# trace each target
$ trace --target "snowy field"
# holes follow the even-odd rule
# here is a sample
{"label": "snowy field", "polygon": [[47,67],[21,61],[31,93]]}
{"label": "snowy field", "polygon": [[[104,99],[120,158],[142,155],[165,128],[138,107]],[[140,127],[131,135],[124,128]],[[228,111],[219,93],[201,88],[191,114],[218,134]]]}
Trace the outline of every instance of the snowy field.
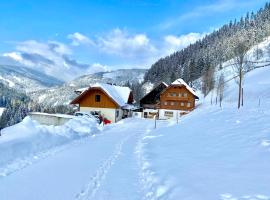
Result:
{"label": "snowy field", "polygon": [[[270,67],[253,70],[246,77],[244,86],[245,96],[244,107],[237,111],[237,88],[234,80],[226,85],[225,98],[222,108],[209,104],[209,97],[202,101],[196,110],[182,118],[179,123],[166,121],[157,121],[157,129],[154,129],[154,120],[138,119],[127,119],[101,129],[90,122],[78,120],[75,125],[69,124],[59,127],[53,127],[41,126],[27,118],[22,123],[3,130],[3,135],[0,139],[0,200],[11,200],[23,199],[32,200],[85,200],[89,199],[98,200],[144,200],[173,200],[177,199],[190,200],[270,200],[270,78]],[[18,134],[16,130],[21,130]]]}

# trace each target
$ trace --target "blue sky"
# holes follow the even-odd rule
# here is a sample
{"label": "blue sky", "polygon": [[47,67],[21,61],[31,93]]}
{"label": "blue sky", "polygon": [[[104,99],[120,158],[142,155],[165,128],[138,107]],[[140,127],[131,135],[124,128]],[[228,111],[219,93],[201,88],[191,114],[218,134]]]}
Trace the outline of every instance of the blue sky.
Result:
{"label": "blue sky", "polygon": [[55,76],[61,74],[61,78],[67,80],[74,78],[79,75],[104,70],[111,70],[119,68],[148,68],[158,59],[184,47],[224,24],[235,18],[239,18],[248,11],[256,11],[265,4],[265,0],[219,0],[215,1],[211,0],[200,1],[196,0],[185,1],[181,0],[101,0],[43,0],[39,1],[33,0],[24,1],[18,0],[2,0],[0,4],[0,51],[1,55],[22,64]]}

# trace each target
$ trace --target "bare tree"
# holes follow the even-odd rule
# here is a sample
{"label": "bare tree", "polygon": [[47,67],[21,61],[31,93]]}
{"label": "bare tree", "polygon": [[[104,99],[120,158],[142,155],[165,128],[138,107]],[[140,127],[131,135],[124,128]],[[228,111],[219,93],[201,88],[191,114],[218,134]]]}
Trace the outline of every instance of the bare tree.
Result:
{"label": "bare tree", "polygon": [[239,109],[241,105],[242,93],[242,89],[243,85],[244,75],[247,70],[248,67],[247,52],[249,48],[248,45],[248,41],[241,40],[241,36],[238,37],[240,38],[236,41],[234,51],[234,68],[237,75],[236,80],[236,81],[238,85],[238,109]]}
{"label": "bare tree", "polygon": [[219,102],[220,107],[222,107],[222,103],[224,95],[224,91],[225,85],[224,76],[225,75],[221,74],[218,81],[217,90],[217,94]]}
{"label": "bare tree", "polygon": [[214,67],[210,66],[205,72],[202,77],[202,90],[205,97],[214,87],[215,83],[214,75],[215,71]]}

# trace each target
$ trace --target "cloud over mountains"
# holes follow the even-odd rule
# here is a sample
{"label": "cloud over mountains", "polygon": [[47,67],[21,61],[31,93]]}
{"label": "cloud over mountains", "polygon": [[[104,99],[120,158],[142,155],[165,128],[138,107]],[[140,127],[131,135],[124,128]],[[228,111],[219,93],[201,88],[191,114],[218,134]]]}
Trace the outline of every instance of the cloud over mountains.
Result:
{"label": "cloud over mountains", "polygon": [[[15,43],[14,51],[9,52],[2,54],[6,57],[10,58],[23,65],[39,70],[63,80],[69,80],[83,74],[105,71],[115,69],[109,62],[109,59],[112,58],[118,61],[117,65],[120,67],[125,65],[131,68],[142,67],[148,67],[160,58],[183,48],[203,37],[206,34],[195,33],[191,33],[184,35],[177,36],[173,35],[166,35],[158,41],[151,39],[146,33],[131,33],[126,30],[117,28],[105,33],[91,37],[87,36],[84,34],[77,32],[67,35],[68,42],[50,41],[43,41],[29,40]],[[74,53],[82,52],[92,58],[91,64],[83,63],[73,57],[77,57]],[[92,59],[96,57],[100,59]]]}

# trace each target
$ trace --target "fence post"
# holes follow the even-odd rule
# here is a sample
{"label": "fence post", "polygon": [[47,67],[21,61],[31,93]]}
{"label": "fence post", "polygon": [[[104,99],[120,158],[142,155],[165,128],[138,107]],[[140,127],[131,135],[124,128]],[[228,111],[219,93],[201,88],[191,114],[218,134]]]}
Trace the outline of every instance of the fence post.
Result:
{"label": "fence post", "polygon": [[156,116],[155,114],[154,118],[155,118],[154,122],[155,120],[155,124],[154,128],[156,129],[156,119],[157,121]]}
{"label": "fence post", "polygon": [[242,104],[241,102],[242,106],[243,108],[244,100],[244,89],[242,87]]}

